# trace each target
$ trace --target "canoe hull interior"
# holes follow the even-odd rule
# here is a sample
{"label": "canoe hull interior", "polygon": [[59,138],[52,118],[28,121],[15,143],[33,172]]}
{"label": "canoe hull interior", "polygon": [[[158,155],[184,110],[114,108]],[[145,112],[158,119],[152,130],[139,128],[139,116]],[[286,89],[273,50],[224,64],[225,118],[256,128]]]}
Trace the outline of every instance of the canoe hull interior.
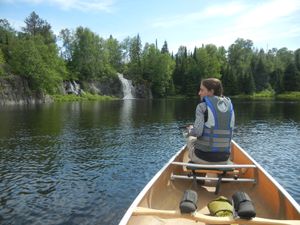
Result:
{"label": "canoe hull interior", "polygon": [[[239,176],[241,178],[255,178],[257,182],[230,182],[222,183],[218,195],[215,194],[215,181],[206,181],[204,185],[196,184],[194,180],[170,179],[172,174],[186,174],[187,172],[182,166],[171,164],[172,161],[181,162],[187,162],[188,160],[186,148],[181,149],[169,162],[163,169],[159,171],[139,195],[133,203],[119,224],[128,224],[132,225],[145,224],[155,225],[170,224],[203,224],[193,220],[182,218],[165,218],[162,216],[133,216],[132,213],[135,207],[143,207],[152,209],[167,210],[174,210],[179,211],[179,204],[185,190],[190,189],[196,191],[198,195],[197,212],[209,215],[207,204],[218,196],[222,195],[230,199],[235,192],[239,191],[243,191],[247,193],[253,201],[256,211],[258,217],[274,219],[290,219],[288,220],[300,219],[299,210],[299,206],[281,186],[259,165],[242,149],[234,142],[232,144],[232,162],[239,164],[255,164],[258,168],[251,168],[243,169]],[[217,176],[214,174],[207,174],[207,176]]]}

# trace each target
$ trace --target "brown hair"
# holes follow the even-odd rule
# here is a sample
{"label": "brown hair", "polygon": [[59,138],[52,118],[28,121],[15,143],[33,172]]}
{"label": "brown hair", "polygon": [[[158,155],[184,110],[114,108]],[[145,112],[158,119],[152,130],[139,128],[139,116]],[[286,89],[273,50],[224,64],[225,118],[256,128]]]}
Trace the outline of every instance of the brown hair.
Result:
{"label": "brown hair", "polygon": [[222,84],[220,80],[216,78],[206,78],[208,79],[203,79],[201,82],[202,85],[206,87],[209,91],[213,90],[214,91],[214,95],[218,96],[222,96],[223,94],[223,88]]}

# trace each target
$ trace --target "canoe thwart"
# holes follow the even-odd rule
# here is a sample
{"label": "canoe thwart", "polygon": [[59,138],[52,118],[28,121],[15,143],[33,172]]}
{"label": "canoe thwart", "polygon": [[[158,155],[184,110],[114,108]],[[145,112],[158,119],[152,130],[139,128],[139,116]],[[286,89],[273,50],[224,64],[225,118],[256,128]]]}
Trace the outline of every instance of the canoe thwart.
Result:
{"label": "canoe thwart", "polygon": [[[217,181],[216,185],[215,194],[218,194],[219,192],[222,181],[228,181],[249,182],[254,182],[254,184],[257,180],[253,179],[238,178],[239,170],[236,169],[255,168],[256,168],[256,165],[252,164],[231,164],[233,163],[227,164],[199,164],[191,162],[186,163],[184,162],[175,162],[177,161],[171,163],[175,165],[183,166],[185,168],[184,172],[189,170],[193,172],[192,173],[184,176],[185,175],[175,175],[171,176],[171,179],[177,179],[175,178],[184,179],[191,179],[191,177],[195,180],[213,180]],[[211,173],[218,174],[218,178],[206,178],[205,175],[207,173]],[[232,179],[225,177],[228,175],[233,175]],[[199,174],[204,174],[204,176],[199,176]]]}
{"label": "canoe thwart", "polygon": [[195,212],[191,214],[182,214],[178,211],[174,210],[161,210],[142,207],[136,207],[131,215],[136,216],[156,216],[166,218],[183,218],[210,224],[234,224],[257,225],[261,224],[268,225],[293,225],[300,224],[300,220],[285,220],[269,219],[256,217],[249,220],[245,219],[237,218],[233,218],[232,216],[224,217],[218,217],[210,216],[196,212]]}
{"label": "canoe thwart", "polygon": [[[222,181],[229,182],[251,182],[255,183],[256,181],[256,179],[252,178],[222,178]],[[171,178],[172,180],[177,179],[183,179],[190,180],[195,179],[191,176],[187,175],[177,175],[172,173],[171,176]],[[220,179],[217,177],[196,177],[196,180],[206,180],[213,181],[217,181]]]}
{"label": "canoe thwart", "polygon": [[215,192],[213,192],[217,195],[219,193],[220,187],[222,182],[249,182],[256,183],[256,179],[252,178],[240,178],[236,176],[232,177],[225,177],[221,174],[217,177],[211,177],[199,176],[196,174],[178,175],[171,173],[171,180],[180,179],[192,180],[197,181],[195,180],[210,181],[216,181]]}
{"label": "canoe thwart", "polygon": [[[230,161],[223,164],[216,162],[212,164],[201,164],[190,162],[188,149],[186,145],[181,148],[156,174],[143,189],[130,206],[118,225],[147,225],[170,224],[211,224],[282,225],[300,225],[300,209],[299,205],[270,174],[269,174],[244,150],[232,140],[231,150],[233,162]],[[218,193],[220,187],[220,195],[215,196],[213,192]],[[230,200],[226,197],[233,195]],[[200,188],[196,185],[204,185]],[[183,197],[179,196],[186,193]],[[197,195],[199,198],[197,202]],[[229,204],[222,204],[226,202]]]}

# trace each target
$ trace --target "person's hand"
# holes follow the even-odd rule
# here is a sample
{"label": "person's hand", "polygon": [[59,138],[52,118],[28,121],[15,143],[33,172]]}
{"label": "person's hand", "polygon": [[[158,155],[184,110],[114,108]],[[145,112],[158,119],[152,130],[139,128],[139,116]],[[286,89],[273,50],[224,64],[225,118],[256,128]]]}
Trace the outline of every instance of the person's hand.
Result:
{"label": "person's hand", "polygon": [[193,127],[193,125],[189,125],[186,127],[188,131],[189,134],[190,132]]}

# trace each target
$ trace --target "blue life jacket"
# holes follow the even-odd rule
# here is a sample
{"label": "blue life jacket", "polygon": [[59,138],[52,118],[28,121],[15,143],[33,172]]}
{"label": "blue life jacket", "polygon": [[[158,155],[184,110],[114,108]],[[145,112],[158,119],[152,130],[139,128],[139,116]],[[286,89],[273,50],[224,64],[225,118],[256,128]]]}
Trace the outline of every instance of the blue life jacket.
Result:
{"label": "blue life jacket", "polygon": [[196,149],[203,151],[201,152],[214,153],[229,153],[225,155],[229,156],[231,149],[231,145],[232,133],[234,126],[234,113],[232,104],[230,99],[226,97],[212,96],[205,96],[204,100],[207,106],[207,121],[205,121],[204,127],[203,131],[202,136],[198,137],[194,144]]}

